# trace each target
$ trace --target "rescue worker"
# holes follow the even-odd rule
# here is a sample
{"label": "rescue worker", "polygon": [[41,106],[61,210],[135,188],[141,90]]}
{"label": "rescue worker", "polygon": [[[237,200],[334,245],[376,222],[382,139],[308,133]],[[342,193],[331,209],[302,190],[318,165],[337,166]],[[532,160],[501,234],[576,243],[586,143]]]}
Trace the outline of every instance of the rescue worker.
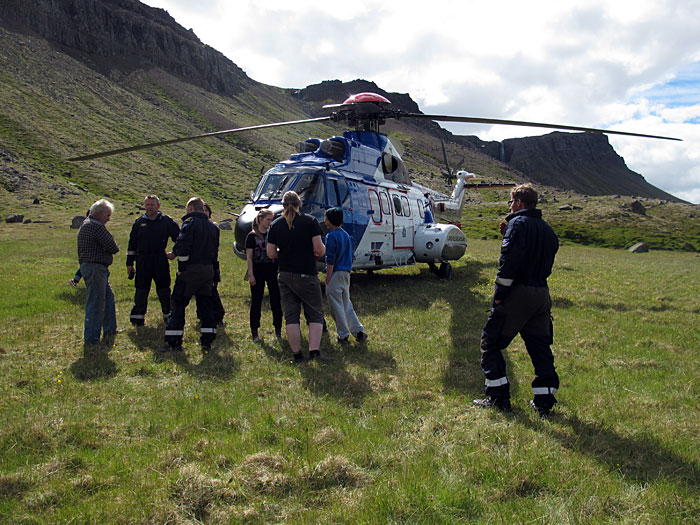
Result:
{"label": "rescue worker", "polygon": [[[215,320],[217,326],[225,326],[224,320],[225,311],[218,290],[218,285],[221,281],[220,265],[218,259],[214,263],[214,276],[212,292],[212,304]],[[219,225],[212,218],[213,213],[211,207],[208,203],[204,203],[204,210],[211,222],[220,230]]]}
{"label": "rescue worker", "polygon": [[502,352],[519,332],[534,366],[535,377],[532,382],[533,399],[530,403],[540,417],[547,418],[556,401],[554,396],[559,386],[559,379],[554,366],[554,360],[550,345],[553,341],[553,330],[551,316],[551,300],[547,283],[559,245],[558,238],[550,226],[543,220],[541,211],[536,208],[538,196],[530,184],[522,184],[511,190],[510,213],[506,218],[507,223],[501,223],[502,242],[499,268],[496,278],[491,312],[483,329],[481,341],[481,366],[485,376],[485,399],[474,400],[475,405],[483,407],[493,407],[503,412],[511,411],[509,383],[506,371],[506,364]]}
{"label": "rescue worker", "polygon": [[166,322],[171,309],[171,278],[169,264],[165,251],[169,237],[173,242],[177,239],[180,229],[174,220],[160,211],[160,201],[156,195],[148,195],[144,201],[145,213],[135,221],[132,227],[129,239],[126,264],[129,279],[135,278],[135,288],[134,305],[131,311],[130,318],[131,324],[138,327],[144,325],[151,285],[151,281],[155,282],[156,290],[161,306],[164,322]]}
{"label": "rescue worker", "polygon": [[210,221],[204,210],[204,201],[197,196],[188,200],[181,230],[172,251],[168,255],[169,260],[178,257],[178,271],[172,295],[172,312],[168,320],[165,332],[165,340],[168,345],[161,351],[181,350],[184,330],[186,307],[194,294],[200,323],[200,341],[203,353],[208,353],[216,336],[216,323],[212,301],[212,292],[214,276],[214,263],[218,258],[220,229]]}

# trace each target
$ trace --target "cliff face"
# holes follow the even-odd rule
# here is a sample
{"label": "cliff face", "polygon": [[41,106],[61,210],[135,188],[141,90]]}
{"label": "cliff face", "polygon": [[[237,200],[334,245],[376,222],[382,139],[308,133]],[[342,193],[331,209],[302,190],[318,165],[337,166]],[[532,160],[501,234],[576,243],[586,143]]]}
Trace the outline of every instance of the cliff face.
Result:
{"label": "cliff face", "polygon": [[474,136],[464,137],[452,137],[455,141],[469,145],[519,171],[535,182],[567,190],[571,190],[590,195],[603,195],[622,194],[679,201],[680,200],[648,183],[641,175],[629,169],[622,157],[618,155],[610,144],[607,135],[595,133],[577,133],[553,132],[542,136],[508,139],[501,142],[494,141],[484,142]]}
{"label": "cliff face", "polygon": [[184,30],[165,10],[149,7],[135,0],[3,0],[0,15],[0,23],[9,28],[40,36],[68,54],[107,75],[115,68],[124,71],[157,67],[208,90],[224,95],[233,95],[251,81],[241,69],[219,52],[201,42],[192,31]]}
{"label": "cliff face", "polygon": [[[13,32],[21,32],[45,39],[58,51],[66,54],[118,83],[120,75],[110,75],[115,70],[127,73],[158,67],[186,83],[220,95],[230,96],[262,88],[230,60],[214,49],[203,44],[192,31],[181,27],[165,10],[148,7],[136,0],[2,0],[0,24]],[[610,145],[606,135],[556,132],[540,137],[509,139],[502,142],[485,142],[475,137],[453,135],[432,122],[403,120],[386,126],[405,126],[428,135],[436,144],[434,158],[436,166],[442,166],[442,155],[439,151],[439,138],[503,162],[535,182],[592,195],[621,194],[679,200],[646,182],[642,176],[629,170]],[[286,108],[302,102],[303,111],[311,116],[327,115],[320,107],[327,102],[343,102],[349,94],[370,91],[384,95],[399,109],[413,114],[421,111],[408,94],[386,92],[370,81],[360,80],[344,83],[333,79],[298,90],[278,90],[285,95],[261,103],[280,110],[272,119],[283,120]],[[211,114],[212,128],[219,126],[215,110]],[[254,109],[258,101],[249,96],[247,105]],[[478,172],[483,162],[479,160],[472,169]],[[424,144],[415,149],[431,150]],[[234,114],[230,108],[225,114]]]}
{"label": "cliff face", "polygon": [[622,194],[676,200],[676,198],[651,185],[639,174],[629,169],[626,165],[624,159],[615,152],[606,135],[595,133],[574,133],[554,132],[543,136],[512,139],[506,139],[499,154],[504,162],[541,183],[561,188],[571,189],[585,194],[596,195]]}

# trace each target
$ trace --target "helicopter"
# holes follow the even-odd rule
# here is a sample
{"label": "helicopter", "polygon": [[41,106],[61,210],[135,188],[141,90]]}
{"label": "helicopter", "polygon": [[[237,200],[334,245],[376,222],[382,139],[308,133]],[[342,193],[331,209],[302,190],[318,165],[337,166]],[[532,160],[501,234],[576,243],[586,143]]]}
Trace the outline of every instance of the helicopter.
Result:
{"label": "helicopter", "polygon": [[574,126],[496,119],[410,113],[394,108],[388,98],[375,93],[365,92],[349,96],[343,103],[323,106],[331,115],[307,119],[255,125],[150,143],[71,158],[70,161],[81,161],[203,138],[250,130],[323,121],[346,122],[353,129],[327,139],[309,138],[298,143],[295,152],[287,159],[276,164],[264,174],[236,220],[234,253],[245,260],[245,240],[260,209],[270,209],[277,217],[282,211],[281,199],[286,191],[294,190],[302,200],[302,211],[315,217],[323,225],[324,211],[334,206],[343,209],[343,227],[351,237],[353,248],[353,271],[362,270],[370,273],[380,269],[424,263],[440,278],[448,280],[452,278],[451,262],[460,259],[466,251],[468,241],[459,223],[466,187],[510,186],[514,184],[467,183],[478,176],[460,168],[461,163],[453,170],[448,169],[450,179],[457,179],[452,194],[447,195],[413,182],[397,148],[378,128],[389,119],[424,119],[436,121],[515,125],[674,140],[681,140],[669,137]]}

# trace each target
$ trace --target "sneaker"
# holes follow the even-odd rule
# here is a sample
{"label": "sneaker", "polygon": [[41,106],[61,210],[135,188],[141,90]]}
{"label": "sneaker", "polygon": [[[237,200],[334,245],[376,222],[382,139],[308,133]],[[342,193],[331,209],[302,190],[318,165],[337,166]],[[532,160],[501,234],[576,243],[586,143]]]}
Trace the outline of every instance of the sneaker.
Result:
{"label": "sneaker", "polygon": [[305,358],[302,352],[300,350],[299,352],[293,353],[293,361],[295,364],[304,362]]}
{"label": "sneaker", "polygon": [[355,337],[358,343],[363,343],[367,342],[368,338],[367,334],[365,332],[361,331],[355,336]]}
{"label": "sneaker", "polygon": [[337,342],[340,344],[348,344],[349,342],[349,336],[342,338],[338,336],[337,338]]}
{"label": "sneaker", "polygon": [[78,284],[78,283],[75,279],[71,278],[69,281],[69,283],[73,288],[77,288]]}
{"label": "sneaker", "polygon": [[257,335],[252,338],[252,339],[254,343],[259,343],[263,342],[263,339],[259,336]]}
{"label": "sneaker", "polygon": [[550,409],[545,408],[537,406],[534,401],[535,400],[531,400],[530,405],[533,409],[538,415],[541,419],[548,419],[550,415]]}
{"label": "sneaker", "polygon": [[511,406],[510,399],[506,398],[498,398],[490,396],[485,397],[487,398],[473,400],[473,405],[483,408],[494,408],[501,412],[511,412]]}

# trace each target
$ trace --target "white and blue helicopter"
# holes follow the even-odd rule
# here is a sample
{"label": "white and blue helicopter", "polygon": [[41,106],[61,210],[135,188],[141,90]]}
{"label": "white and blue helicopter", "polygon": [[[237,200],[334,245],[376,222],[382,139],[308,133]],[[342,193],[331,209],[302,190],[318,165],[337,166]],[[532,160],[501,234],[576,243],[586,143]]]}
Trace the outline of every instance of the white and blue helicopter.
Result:
{"label": "white and blue helicopter", "polygon": [[245,239],[259,210],[268,208],[277,215],[282,211],[281,198],[286,191],[293,190],[302,198],[303,212],[313,215],[322,223],[325,210],[332,207],[342,207],[344,215],[343,227],[351,236],[354,251],[353,270],[373,271],[378,269],[425,263],[441,278],[450,280],[452,276],[451,261],[460,259],[466,251],[467,241],[459,223],[465,191],[476,175],[463,170],[457,171],[455,188],[449,196],[412,182],[400,154],[387,136],[378,130],[389,118],[399,119],[408,118],[438,121],[513,125],[678,140],[668,137],[573,126],[508,120],[409,113],[393,108],[389,99],[375,93],[360,93],[351,96],[342,103],[324,106],[332,112],[329,116],[237,128],[128,147],[69,159],[73,161],[87,160],[191,140],[257,129],[323,121],[346,122],[355,129],[327,139],[309,138],[297,144],[297,152],[265,173],[235,222],[234,253],[245,260]]}

